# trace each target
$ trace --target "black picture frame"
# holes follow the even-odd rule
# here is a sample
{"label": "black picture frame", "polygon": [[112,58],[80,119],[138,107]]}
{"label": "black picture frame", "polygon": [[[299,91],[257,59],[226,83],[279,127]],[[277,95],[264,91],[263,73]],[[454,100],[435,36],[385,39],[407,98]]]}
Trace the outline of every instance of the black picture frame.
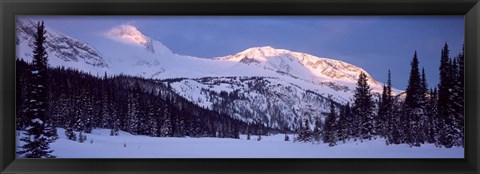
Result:
{"label": "black picture frame", "polygon": [[[0,0],[0,36],[1,40],[0,55],[0,157],[0,173],[159,173],[312,173],[465,173],[479,173],[480,167],[479,154],[479,137],[478,87],[480,48],[480,4],[478,0],[202,0],[102,0]],[[465,15],[465,52],[466,58],[465,71],[466,109],[465,134],[466,138],[465,147],[465,159],[15,159],[15,19],[15,15]]]}

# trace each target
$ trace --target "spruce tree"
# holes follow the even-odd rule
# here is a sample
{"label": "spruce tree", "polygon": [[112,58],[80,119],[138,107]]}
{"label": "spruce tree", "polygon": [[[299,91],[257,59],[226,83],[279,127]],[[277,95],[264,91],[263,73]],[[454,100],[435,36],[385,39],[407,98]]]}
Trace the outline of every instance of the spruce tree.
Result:
{"label": "spruce tree", "polygon": [[304,123],[305,123],[303,127],[300,130],[300,132],[297,139],[299,141],[308,142],[312,141],[312,132],[311,132],[308,119],[306,119]]}
{"label": "spruce tree", "polygon": [[389,97],[387,94],[388,90],[386,85],[384,85],[383,88],[381,96],[379,102],[378,107],[377,118],[376,130],[378,135],[383,136],[387,135],[386,134],[386,125],[387,119],[388,101],[387,101]]}
{"label": "spruce tree", "polygon": [[366,74],[363,72],[361,72],[357,82],[357,86],[355,90],[354,97],[353,112],[355,116],[353,121],[354,125],[352,127],[354,128],[353,131],[356,137],[363,139],[371,139],[375,133],[374,132],[373,108],[373,102],[370,87],[367,82],[368,80]]}
{"label": "spruce tree", "polygon": [[28,65],[23,59],[19,60],[17,58],[16,65],[16,119],[16,129],[19,130],[24,130],[29,121],[29,120],[26,115],[26,114],[28,110],[28,103],[29,103],[27,95],[30,87],[28,84],[29,80],[30,82],[31,74],[31,70],[30,70]]}
{"label": "spruce tree", "polygon": [[430,89],[428,101],[427,105],[427,113],[429,120],[429,126],[426,135],[426,141],[429,143],[437,143],[438,137],[438,126],[440,118],[439,119],[438,108],[438,103],[437,90],[436,88],[434,89]]}
{"label": "spruce tree", "polygon": [[161,136],[165,136],[169,137],[173,136],[173,132],[172,121],[170,113],[170,105],[162,106],[163,110],[162,116],[163,120],[162,126],[161,126],[160,130],[160,134]]}
{"label": "spruce tree", "polygon": [[321,121],[319,117],[316,117],[315,119],[313,133],[312,131],[312,136],[314,141],[320,141],[321,139],[322,133],[321,128],[322,130],[322,126]]}
{"label": "spruce tree", "polygon": [[406,143],[412,146],[420,146],[420,144],[423,140],[423,132],[421,128],[420,119],[425,113],[421,101],[424,95],[422,92],[422,86],[421,79],[418,66],[419,64],[416,51],[415,51],[411,65],[411,69],[408,84],[406,91],[407,95],[405,99],[404,107],[405,115],[404,125],[405,127],[405,139]]}
{"label": "spruce tree", "polygon": [[399,98],[401,96],[396,96],[398,97],[392,98],[392,111],[390,119],[390,126],[389,124],[390,130],[387,144],[396,144],[405,143],[404,135],[404,131],[406,128],[404,122],[404,116],[405,114],[403,106],[403,102],[401,102]]}
{"label": "spruce tree", "polygon": [[454,98],[455,104],[455,110],[457,123],[456,132],[456,144],[454,145],[460,146],[464,146],[464,121],[465,117],[464,107],[465,103],[464,92],[465,85],[464,80],[465,80],[464,71],[464,45],[462,48],[462,52],[458,55],[457,59],[458,67],[456,82],[454,90],[455,90],[456,94],[457,94],[455,100]]}
{"label": "spruce tree", "polygon": [[450,60],[449,55],[449,50],[446,42],[441,54],[440,67],[439,66],[440,74],[440,81],[438,85],[438,106],[440,119],[442,119],[438,121],[442,124],[439,124],[437,130],[439,130],[439,144],[448,148],[453,147],[454,137],[454,114],[455,114],[452,102],[452,96],[453,88],[452,84],[457,78],[452,76],[455,71],[451,69],[453,66]]}
{"label": "spruce tree", "polygon": [[421,135],[422,137],[421,142],[424,143],[427,139],[428,141],[428,137],[431,137],[429,130],[431,130],[431,115],[429,115],[428,110],[428,102],[429,104],[428,95],[429,91],[428,90],[428,84],[427,82],[424,68],[422,68],[421,79],[420,93],[421,93],[420,105],[421,105],[423,110],[423,114],[420,116],[419,125],[421,130]]}
{"label": "spruce tree", "polygon": [[392,94],[391,83],[391,73],[389,69],[388,71],[388,77],[385,95],[385,99],[383,101],[383,113],[385,118],[384,125],[384,131],[387,143],[387,144],[391,144],[395,142],[394,139],[398,137],[397,133],[395,133],[397,126],[394,126],[399,123],[398,118],[395,114],[394,109],[394,98]]}
{"label": "spruce tree", "polygon": [[128,101],[127,108],[127,117],[128,125],[127,130],[131,133],[135,135],[140,134],[140,101],[139,92],[140,88],[138,83],[135,83],[135,85],[133,89],[129,92],[127,103]]}
{"label": "spruce tree", "polygon": [[336,129],[335,131],[336,117],[335,107],[333,103],[334,102],[330,102],[330,112],[327,117],[325,121],[325,124],[323,132],[323,142],[329,144],[329,146],[335,146],[336,144]]}
{"label": "spruce tree", "polygon": [[46,30],[43,22],[37,24],[34,44],[33,59],[33,67],[31,71],[31,82],[29,86],[28,102],[28,109],[26,115],[29,120],[27,123],[25,136],[21,139],[25,144],[21,146],[21,150],[17,152],[27,158],[54,158],[56,157],[50,154],[54,151],[50,149],[50,145],[54,140],[51,136],[52,124],[50,123],[49,116],[46,115],[46,111],[48,102],[48,86],[47,82],[48,78],[48,56],[44,46],[46,39]]}
{"label": "spruce tree", "polygon": [[338,141],[342,141],[344,144],[347,139],[348,139],[349,135],[349,128],[351,120],[350,118],[351,116],[349,103],[346,104],[346,105],[342,107],[341,112],[340,110],[339,119],[336,128]]}
{"label": "spruce tree", "polygon": [[76,141],[77,140],[76,135],[72,128],[68,127],[67,127],[65,131],[65,136],[70,140]]}
{"label": "spruce tree", "polygon": [[463,73],[463,67],[460,62],[463,58],[463,53],[461,53],[452,60],[451,67],[451,74],[452,78],[451,85],[450,89],[451,89],[450,103],[452,108],[452,114],[451,118],[452,118],[451,132],[453,137],[452,142],[453,146],[464,146],[463,140],[464,122],[464,109],[463,104],[464,106],[463,87]]}

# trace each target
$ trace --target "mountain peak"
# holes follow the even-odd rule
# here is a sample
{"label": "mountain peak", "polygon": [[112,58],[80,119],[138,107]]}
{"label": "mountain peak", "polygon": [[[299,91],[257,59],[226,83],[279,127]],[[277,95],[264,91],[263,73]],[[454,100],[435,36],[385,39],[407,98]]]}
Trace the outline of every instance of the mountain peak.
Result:
{"label": "mountain peak", "polygon": [[143,45],[147,44],[148,43],[150,39],[146,36],[141,33],[135,26],[127,24],[122,24],[111,29],[106,33],[109,37],[123,41],[136,44]]}
{"label": "mountain peak", "polygon": [[276,56],[281,53],[289,52],[289,51],[281,49],[276,49],[270,46],[264,46],[260,47],[253,47],[245,50],[237,54],[250,55],[252,56],[246,56],[250,58],[257,57],[255,58],[263,57],[267,57]]}
{"label": "mountain peak", "polygon": [[216,58],[218,59],[238,62],[245,58],[250,59],[254,59],[262,62],[267,61],[269,57],[274,57],[279,55],[283,53],[288,53],[292,51],[290,51],[282,49],[277,49],[270,46],[263,46],[259,47],[252,47],[245,50],[234,55]]}
{"label": "mountain peak", "polygon": [[151,39],[140,32],[135,26],[127,24],[122,24],[111,29],[106,33],[107,37],[109,37],[113,39],[132,44],[145,46],[145,47],[149,52],[154,53],[155,51],[153,48],[152,39]]}

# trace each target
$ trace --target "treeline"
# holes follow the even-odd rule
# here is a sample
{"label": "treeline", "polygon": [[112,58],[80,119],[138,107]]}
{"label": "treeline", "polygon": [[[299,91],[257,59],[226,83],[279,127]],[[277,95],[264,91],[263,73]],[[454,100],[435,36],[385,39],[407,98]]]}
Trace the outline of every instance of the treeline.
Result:
{"label": "treeline", "polygon": [[464,51],[450,59],[448,46],[446,43],[441,51],[440,68],[439,66],[440,80],[438,86],[429,89],[424,69],[420,70],[416,51],[413,57],[408,85],[405,93],[393,96],[391,86],[391,74],[388,70],[388,83],[384,85],[382,94],[377,97],[372,94],[366,76],[363,72],[359,75],[352,106],[348,103],[340,108],[339,114],[332,101],[330,113],[326,115],[325,121],[314,120],[313,132],[307,119],[298,132],[297,141],[322,141],[334,147],[338,142],[344,142],[348,140],[362,141],[366,139],[381,137],[386,139],[386,144],[408,144],[412,146],[420,146],[425,143],[430,143],[440,147],[464,146]]}
{"label": "treeline", "polygon": [[[249,132],[255,134],[266,134],[268,130],[263,124],[247,123],[234,119],[227,115],[215,112],[198,106],[171,91],[169,87],[150,79],[144,79],[122,75],[116,76],[108,76],[105,72],[103,79],[77,70],[61,67],[48,69],[48,90],[47,108],[45,112],[53,126],[65,128],[69,132],[75,131],[89,133],[95,128],[102,128],[111,129],[111,135],[118,135],[118,130],[123,130],[136,135],[147,135],[155,137],[181,137],[185,136],[196,137],[206,137],[239,138],[239,134]],[[17,130],[24,130],[30,121],[26,111],[28,110],[28,87],[31,83],[30,76],[33,66],[21,60],[17,60]]]}

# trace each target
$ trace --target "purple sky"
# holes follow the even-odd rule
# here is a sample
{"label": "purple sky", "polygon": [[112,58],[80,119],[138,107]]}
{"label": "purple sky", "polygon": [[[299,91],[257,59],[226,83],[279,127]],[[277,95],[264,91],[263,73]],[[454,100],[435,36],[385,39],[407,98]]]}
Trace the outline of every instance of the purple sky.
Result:
{"label": "purple sky", "polygon": [[98,33],[104,32],[115,26],[123,24],[130,24],[135,26],[144,34],[163,43],[175,53],[200,57],[216,57],[234,54],[251,47],[262,46],[267,46],[312,54],[316,56],[338,59],[363,68],[369,72],[377,81],[386,82],[388,68],[392,70],[392,81],[394,88],[405,89],[408,81],[411,60],[415,49],[417,51],[421,67],[425,67],[428,83],[431,88],[439,82],[438,69],[440,58],[440,51],[446,41],[449,45],[451,56],[457,55],[461,50],[464,39],[464,16],[289,16],[195,16],[153,16],[149,17],[133,16],[104,16],[100,17],[86,16],[83,17],[35,17],[35,19],[44,20],[46,25],[54,29],[88,43],[93,43],[98,38]]}

